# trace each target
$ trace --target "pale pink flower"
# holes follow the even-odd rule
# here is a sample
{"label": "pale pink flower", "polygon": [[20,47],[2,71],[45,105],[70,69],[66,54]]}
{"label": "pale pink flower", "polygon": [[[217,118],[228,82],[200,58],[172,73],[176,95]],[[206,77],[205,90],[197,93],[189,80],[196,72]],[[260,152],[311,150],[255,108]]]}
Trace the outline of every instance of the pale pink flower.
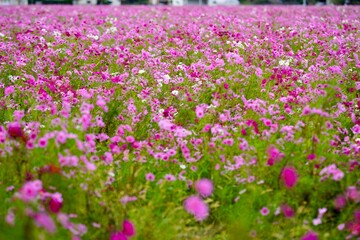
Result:
{"label": "pale pink flower", "polygon": [[155,175],[152,173],[147,173],[145,177],[147,181],[154,181],[155,179]]}
{"label": "pale pink flower", "polygon": [[176,177],[174,175],[170,174],[166,174],[164,178],[166,179],[164,180],[171,181],[175,181],[176,179]]}
{"label": "pale pink flower", "polygon": [[199,106],[196,106],[195,112],[198,119],[199,118],[203,118],[204,116],[204,108]]}
{"label": "pale pink flower", "polygon": [[13,212],[14,211],[8,211],[8,214],[6,215],[6,219],[5,219],[8,224],[10,225],[14,225],[15,221],[15,216]]}
{"label": "pale pink flower", "polygon": [[37,226],[45,228],[48,232],[52,233],[55,232],[56,228],[55,224],[52,218],[48,215],[44,213],[37,213],[39,214],[35,214],[34,219]]}
{"label": "pale pink flower", "polygon": [[340,223],[337,227],[338,230],[340,231],[344,230],[345,226],[345,225],[343,222],[341,225]]}

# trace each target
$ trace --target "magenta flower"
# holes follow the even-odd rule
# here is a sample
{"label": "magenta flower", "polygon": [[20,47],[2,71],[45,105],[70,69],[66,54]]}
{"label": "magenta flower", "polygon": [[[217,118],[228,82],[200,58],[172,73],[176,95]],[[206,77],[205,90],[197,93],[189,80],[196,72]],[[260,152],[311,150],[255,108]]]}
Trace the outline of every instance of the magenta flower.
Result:
{"label": "magenta flower", "polygon": [[202,180],[198,180],[195,184],[195,188],[198,193],[203,197],[208,197],[212,194],[213,190],[213,184],[211,180],[207,179],[200,179]]}
{"label": "magenta flower", "polygon": [[128,239],[125,234],[124,234],[121,232],[115,232],[117,233],[113,233],[110,238],[110,240],[128,240]]}
{"label": "magenta flower", "polygon": [[295,186],[298,180],[297,172],[296,172],[295,168],[291,167],[286,167],[282,170],[281,174],[281,178],[284,184],[287,188],[291,188]]}
{"label": "magenta flower", "polygon": [[340,195],[336,197],[334,201],[334,205],[337,210],[340,210],[345,207],[347,200],[346,202],[346,197],[342,195]]}
{"label": "magenta flower", "polygon": [[22,137],[23,135],[23,131],[21,125],[17,122],[13,122],[8,125],[8,129],[7,132],[9,136],[14,138],[18,137]]}
{"label": "magenta flower", "polygon": [[283,214],[286,218],[292,218],[295,214],[294,210],[288,205],[287,204],[283,204],[281,207],[281,210]]}
{"label": "magenta flower", "polygon": [[316,159],[316,155],[312,153],[308,155],[307,158],[307,159],[311,161],[312,160]]}
{"label": "magenta flower", "polygon": [[205,220],[208,216],[209,214],[209,210],[208,206],[200,197],[196,196],[190,196],[185,200],[184,205],[185,210],[194,216],[197,221],[201,221]]}
{"label": "magenta flower", "polygon": [[270,166],[274,165],[277,162],[281,160],[284,156],[284,154],[278,150],[275,146],[271,145],[272,146],[269,146],[267,150],[268,160],[267,164]]}
{"label": "magenta flower", "polygon": [[315,232],[309,231],[309,232],[305,234],[305,235],[301,237],[301,240],[317,240],[319,239],[317,234]]}
{"label": "magenta flower", "polygon": [[130,237],[134,236],[135,234],[135,228],[133,224],[128,220],[124,220],[123,223],[123,228],[122,232],[125,236]]}
{"label": "magenta flower", "polygon": [[62,207],[63,200],[61,194],[59,193],[54,193],[49,202],[49,208],[51,212],[55,213],[59,213],[59,212]]}

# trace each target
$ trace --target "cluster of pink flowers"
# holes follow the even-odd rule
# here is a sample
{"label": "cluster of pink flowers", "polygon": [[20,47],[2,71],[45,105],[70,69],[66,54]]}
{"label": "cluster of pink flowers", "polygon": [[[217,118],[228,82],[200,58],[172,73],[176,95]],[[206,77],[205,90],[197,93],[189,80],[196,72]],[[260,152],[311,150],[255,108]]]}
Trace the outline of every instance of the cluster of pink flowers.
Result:
{"label": "cluster of pink flowers", "polygon": [[195,216],[195,219],[199,221],[205,220],[209,215],[209,208],[208,206],[201,197],[205,198],[211,196],[213,192],[214,187],[212,181],[208,179],[201,179],[195,182],[195,189],[198,193],[200,196],[193,195],[187,198],[184,202],[184,206],[186,210],[187,211]]}
{"label": "cluster of pink flowers", "polygon": [[[124,240],[135,236],[147,240],[146,231],[139,227],[151,222],[165,221],[151,226],[155,228],[168,224],[181,226],[168,231],[179,235],[164,238],[181,238],[191,231],[218,233],[203,226],[219,226],[221,237],[231,235],[227,224],[237,226],[240,213],[243,220],[257,216],[257,221],[248,224],[253,237],[265,239],[272,235],[267,231],[277,224],[294,233],[293,238],[307,240],[320,239],[329,233],[346,238],[359,237],[360,169],[360,141],[359,12],[359,7],[304,8],[300,6],[244,6],[231,8],[221,7],[137,7],[20,6],[0,8],[0,174],[7,191],[0,191],[5,204],[0,213],[7,223],[19,230],[24,216],[31,227],[43,229],[44,237],[64,238],[63,234],[71,234],[76,239],[109,238],[113,240]],[[215,239],[219,236],[205,236]]]}

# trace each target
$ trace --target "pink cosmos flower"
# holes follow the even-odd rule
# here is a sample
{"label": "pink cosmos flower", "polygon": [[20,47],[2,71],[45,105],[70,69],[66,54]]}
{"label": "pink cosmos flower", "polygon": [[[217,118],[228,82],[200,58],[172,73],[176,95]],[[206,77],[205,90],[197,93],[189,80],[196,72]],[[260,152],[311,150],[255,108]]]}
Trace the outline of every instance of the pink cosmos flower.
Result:
{"label": "pink cosmos flower", "polygon": [[224,139],[222,143],[225,145],[232,146],[234,141],[232,138],[226,138],[228,139]]}
{"label": "pink cosmos flower", "polygon": [[185,200],[184,205],[185,210],[194,216],[197,221],[201,221],[205,220],[208,216],[209,214],[209,210],[208,206],[200,197],[196,196],[190,196]]}
{"label": "pink cosmos flower", "polygon": [[352,186],[348,187],[348,188],[346,192],[346,197],[352,201],[356,203],[359,203],[360,201],[360,192],[355,186]]}
{"label": "pink cosmos flower", "polygon": [[158,123],[158,124],[161,130],[162,129],[170,131],[173,129],[174,129],[175,125],[170,122],[169,120],[165,119],[164,120],[160,120]]}
{"label": "pink cosmos flower", "polygon": [[256,68],[255,70],[255,74],[257,77],[261,77],[263,72],[262,73],[262,69],[260,68]]}
{"label": "pink cosmos flower", "polygon": [[206,124],[203,129],[203,132],[207,132],[211,129],[211,125],[210,124]]}
{"label": "pink cosmos flower", "polygon": [[5,94],[5,96],[7,96],[14,92],[15,91],[15,87],[13,86],[10,86],[6,87],[4,92]]}
{"label": "pink cosmos flower", "polygon": [[283,214],[286,218],[290,218],[294,216],[295,212],[294,211],[289,205],[285,204],[284,203],[281,207],[281,210]]}
{"label": "pink cosmos flower", "polygon": [[339,210],[345,207],[346,203],[346,197],[342,195],[340,195],[336,197],[334,201],[334,205],[337,210]]}
{"label": "pink cosmos flower", "polygon": [[135,139],[133,136],[127,136],[126,139],[127,142],[132,143],[136,140]]}
{"label": "pink cosmos flower", "polygon": [[147,173],[145,177],[147,181],[154,181],[155,179],[155,175],[152,173]]}
{"label": "pink cosmos flower", "polygon": [[67,135],[63,132],[61,132],[63,131],[59,132],[56,138],[56,140],[58,143],[65,144],[67,139]]}
{"label": "pink cosmos flower", "polygon": [[195,184],[195,188],[198,193],[203,197],[207,197],[211,195],[213,191],[213,184],[211,180],[207,179],[200,179],[202,180],[198,180]]}
{"label": "pink cosmos flower", "polygon": [[337,227],[338,230],[341,231],[345,228],[345,224],[343,222],[341,225],[340,223]]}
{"label": "pink cosmos flower", "polygon": [[316,159],[316,155],[312,153],[311,155],[310,153],[307,157],[308,160],[312,160]]}
{"label": "pink cosmos flower", "polygon": [[197,118],[203,118],[204,116],[204,111],[203,107],[197,106],[195,110],[195,111]]}
{"label": "pink cosmos flower", "polygon": [[267,207],[263,207],[260,211],[260,213],[264,216],[268,215],[270,212],[268,208]]}
{"label": "pink cosmos flower", "polygon": [[110,238],[110,240],[127,240],[128,238],[127,239],[126,235],[121,232],[115,232],[117,233],[113,233]]}
{"label": "pink cosmos flower", "polygon": [[286,167],[282,170],[281,174],[281,178],[284,184],[287,188],[291,188],[295,186],[298,180],[298,178],[297,173],[295,168],[291,167]]}
{"label": "pink cosmos flower", "polygon": [[174,175],[170,174],[166,174],[164,178],[166,179],[164,180],[171,181],[175,181],[176,179],[176,177]]}
{"label": "pink cosmos flower", "polygon": [[32,181],[26,182],[20,190],[19,193],[20,193],[20,197],[23,201],[28,202],[36,198],[36,197],[42,188],[42,182],[39,180],[34,180],[36,181]]}
{"label": "pink cosmos flower", "polygon": [[317,234],[314,232],[310,231],[304,235],[301,239],[302,240],[317,240],[319,239]]}
{"label": "pink cosmos flower", "polygon": [[135,228],[133,224],[128,220],[124,220],[123,223],[123,228],[122,232],[125,236],[130,237],[134,236],[135,234]]}
{"label": "pink cosmos flower", "polygon": [[45,148],[47,146],[48,142],[49,141],[45,138],[40,138],[38,141],[38,146],[41,148]]}
{"label": "pink cosmos flower", "polygon": [[268,160],[267,164],[270,166],[274,165],[277,162],[281,160],[284,156],[284,154],[278,150],[275,146],[272,145],[268,147],[267,152],[268,156]]}
{"label": "pink cosmos flower", "polygon": [[21,125],[17,122],[13,122],[8,125],[8,129],[7,132],[9,136],[14,138],[18,137],[22,137],[23,135],[23,131]]}
{"label": "pink cosmos flower", "polygon": [[13,211],[9,211],[8,214],[7,214],[5,219],[8,224],[10,225],[14,225],[15,221],[15,213],[14,215]]}
{"label": "pink cosmos flower", "polygon": [[48,232],[52,233],[55,232],[56,228],[55,224],[52,218],[48,215],[44,213],[37,213],[39,214],[35,214],[34,219],[37,226],[45,228]]}
{"label": "pink cosmos flower", "polygon": [[54,213],[58,213],[62,207],[62,201],[63,203],[62,195],[60,193],[57,193],[53,194],[49,202],[49,207],[50,211]]}

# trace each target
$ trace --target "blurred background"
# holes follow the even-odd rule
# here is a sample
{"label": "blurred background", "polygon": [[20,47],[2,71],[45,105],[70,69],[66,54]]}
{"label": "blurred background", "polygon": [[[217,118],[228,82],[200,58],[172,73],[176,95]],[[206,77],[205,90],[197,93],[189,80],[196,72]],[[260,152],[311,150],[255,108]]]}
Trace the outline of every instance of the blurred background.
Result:
{"label": "blurred background", "polygon": [[360,5],[360,0],[0,0],[0,5],[24,5],[37,4],[35,5],[44,4],[56,4],[79,5],[112,5],[116,6],[121,5],[171,5],[175,6],[196,5],[204,5],[215,6],[220,5],[224,6],[249,5],[315,5],[319,6],[328,5]]}

